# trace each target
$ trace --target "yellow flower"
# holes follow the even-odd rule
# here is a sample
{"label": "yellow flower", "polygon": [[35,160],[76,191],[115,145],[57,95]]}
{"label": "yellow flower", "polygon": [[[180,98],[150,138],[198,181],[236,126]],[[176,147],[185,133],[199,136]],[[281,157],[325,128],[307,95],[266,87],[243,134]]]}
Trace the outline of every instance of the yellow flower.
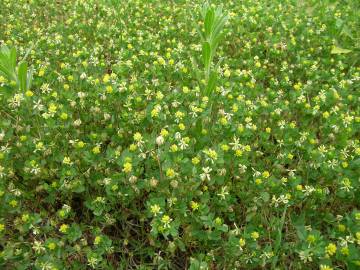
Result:
{"label": "yellow flower", "polygon": [[233,112],[237,112],[238,110],[238,106],[235,104],[233,104],[232,109]]}
{"label": "yellow flower", "polygon": [[187,94],[188,93],[190,92],[189,88],[185,86],[182,88],[183,93]]}
{"label": "yellow flower", "polygon": [[333,268],[329,266],[325,265],[320,265],[320,270],[333,270]]}
{"label": "yellow flower", "polygon": [[166,171],[166,176],[170,178],[173,178],[175,176],[175,172],[172,168],[168,168]]}
{"label": "yellow flower", "polygon": [[172,144],[174,145],[171,145],[170,150],[172,152],[177,152],[178,150],[178,146],[176,144]]}
{"label": "yellow flower", "polygon": [[69,227],[67,224],[62,224],[59,229],[59,231],[65,234],[67,231]]}
{"label": "yellow flower", "polygon": [[221,145],[221,149],[226,152],[231,148],[226,144],[222,144],[224,145]]}
{"label": "yellow flower", "polygon": [[106,91],[109,95],[110,94],[113,92],[113,89],[111,85],[107,86],[106,87]]}
{"label": "yellow flower", "polygon": [[223,222],[221,218],[219,217],[218,216],[215,220],[215,222],[217,225],[221,225]]}
{"label": "yellow flower", "polygon": [[331,243],[325,248],[325,252],[330,256],[334,255],[336,252],[337,248],[335,244]]}
{"label": "yellow flower", "polygon": [[160,135],[164,137],[168,136],[169,132],[165,129],[162,129],[160,133]]}
{"label": "yellow flower", "polygon": [[130,152],[131,151],[135,151],[137,148],[136,144],[131,144],[129,147]]}
{"label": "yellow flower", "polygon": [[23,222],[27,222],[29,219],[29,214],[23,214],[21,218]]}
{"label": "yellow flower", "polygon": [[168,215],[164,215],[161,220],[163,223],[168,223],[171,219]]}
{"label": "yellow flower", "polygon": [[4,231],[5,229],[5,225],[1,223],[0,224],[0,232]]}
{"label": "yellow flower", "polygon": [[102,240],[101,236],[96,236],[94,240],[94,244],[96,245],[100,244],[101,240]]}
{"label": "yellow flower", "polygon": [[229,78],[231,74],[230,70],[226,69],[224,72],[224,76],[228,78],[228,76]]}
{"label": "yellow flower", "polygon": [[56,247],[56,243],[52,242],[50,242],[47,246],[50,250],[54,250]]}
{"label": "yellow flower", "polygon": [[244,247],[246,243],[245,239],[241,238],[240,237],[239,242],[240,247]]}
{"label": "yellow flower", "polygon": [[200,159],[197,157],[193,157],[195,158],[192,158],[192,162],[195,166],[196,165],[200,162]]}
{"label": "yellow flower", "polygon": [[110,75],[109,74],[105,74],[103,78],[103,82],[106,83],[108,83],[110,79]]}
{"label": "yellow flower", "polygon": [[11,205],[14,209],[18,204],[18,202],[17,201],[13,199],[13,201],[12,199],[9,203],[10,207]]}
{"label": "yellow flower", "polygon": [[151,210],[150,210],[153,215],[156,216],[159,214],[161,209],[159,205],[155,204],[150,206]]}
{"label": "yellow flower", "polygon": [[100,146],[95,146],[94,148],[93,146],[92,152],[95,154],[99,154],[100,152]]}
{"label": "yellow flower", "polygon": [[48,109],[50,113],[56,113],[57,109],[57,106],[53,103],[51,103]]}
{"label": "yellow flower", "polygon": [[262,182],[263,181],[259,178],[258,177],[255,181],[256,186],[257,185],[260,185]]}
{"label": "yellow flower", "polygon": [[79,148],[83,148],[85,145],[86,144],[82,141],[79,141],[77,144],[78,149]]}
{"label": "yellow flower", "polygon": [[158,108],[154,108],[151,112],[151,117],[153,118],[158,117],[159,113],[159,112]]}
{"label": "yellow flower", "polygon": [[31,90],[27,90],[25,93],[26,96],[28,97],[32,97],[34,94]]}
{"label": "yellow flower", "polygon": [[222,117],[220,120],[220,123],[223,125],[227,125],[228,123],[228,119],[227,121],[226,117]]}
{"label": "yellow flower", "polygon": [[45,74],[45,70],[44,69],[40,69],[38,73],[38,76],[41,77]]}
{"label": "yellow flower", "polygon": [[268,178],[270,175],[271,174],[267,171],[264,171],[262,174],[262,175],[264,178]]}
{"label": "yellow flower", "polygon": [[165,65],[166,63],[164,59],[165,58],[160,57],[159,56],[158,61],[160,65]]}
{"label": "yellow flower", "polygon": [[64,157],[63,162],[63,164],[70,165],[71,165],[71,159],[68,157]]}
{"label": "yellow flower", "polygon": [[344,247],[341,249],[341,253],[345,256],[348,256],[349,254],[349,248],[348,247]]}
{"label": "yellow flower", "polygon": [[142,136],[141,133],[137,132],[136,132],[133,137],[135,141],[137,141],[138,142],[142,140]]}
{"label": "yellow flower", "polygon": [[190,205],[193,211],[195,211],[199,209],[199,203],[195,202],[196,201],[191,201]]}
{"label": "yellow flower", "polygon": [[156,99],[161,100],[163,99],[164,95],[161,91],[158,91],[156,94]]}
{"label": "yellow flower", "polygon": [[215,150],[209,149],[204,152],[211,158],[211,159],[216,160],[218,156],[217,152]]}
{"label": "yellow flower", "polygon": [[62,113],[61,113],[60,117],[63,121],[64,120],[68,119],[68,114],[64,112]]}
{"label": "yellow flower", "polygon": [[309,243],[314,243],[316,240],[315,236],[311,234],[309,236],[308,234],[307,241]]}
{"label": "yellow flower", "polygon": [[255,240],[257,240],[259,237],[259,233],[255,231],[251,233],[251,238]]}
{"label": "yellow flower", "polygon": [[239,149],[238,148],[235,152],[235,156],[239,157],[242,156],[243,152]]}
{"label": "yellow flower", "polygon": [[293,86],[296,91],[300,90],[302,86],[302,85],[300,82],[298,83]]}
{"label": "yellow flower", "polygon": [[186,127],[185,126],[183,123],[180,123],[178,126],[180,130],[183,130],[181,131],[185,130]]}
{"label": "yellow flower", "polygon": [[132,164],[130,162],[126,162],[123,166],[123,171],[126,173],[130,173],[132,170]]}
{"label": "yellow flower", "polygon": [[346,230],[346,226],[342,224],[340,224],[338,225],[338,229],[340,232],[344,232]]}
{"label": "yellow flower", "polygon": [[63,209],[58,212],[58,213],[61,218],[64,218],[66,215],[65,209],[64,211]]}

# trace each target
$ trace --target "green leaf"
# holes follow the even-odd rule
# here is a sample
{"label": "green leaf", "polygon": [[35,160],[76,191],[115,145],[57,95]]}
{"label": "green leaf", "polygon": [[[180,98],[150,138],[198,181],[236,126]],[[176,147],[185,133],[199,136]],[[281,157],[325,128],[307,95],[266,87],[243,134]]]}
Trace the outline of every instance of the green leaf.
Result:
{"label": "green leaf", "polygon": [[214,54],[216,50],[220,41],[222,40],[225,35],[225,33],[223,33],[219,34],[216,38],[215,36],[211,41],[211,50]]}
{"label": "green leaf", "polygon": [[82,232],[79,226],[80,225],[74,224],[69,228],[69,230],[67,234],[67,238],[68,238],[70,242],[74,242],[82,236]]}
{"label": "green leaf", "polygon": [[10,67],[14,70],[15,70],[16,64],[16,50],[15,48],[11,48],[11,50],[9,52],[9,61]]}
{"label": "green leaf", "polygon": [[27,89],[27,64],[26,62],[22,62],[19,64],[18,71],[18,79],[20,88],[22,91],[26,91]]}
{"label": "green leaf", "polygon": [[220,34],[223,29],[225,24],[228,19],[228,16],[221,16],[223,17],[219,17],[216,22],[214,26],[213,33],[212,32],[212,37],[215,38]]}
{"label": "green leaf", "polygon": [[0,74],[3,74],[8,80],[12,80],[16,81],[16,75],[15,71],[16,61],[16,52],[15,48],[10,49],[6,46],[2,46],[0,52]]}
{"label": "green leaf", "polygon": [[341,47],[334,46],[331,51],[331,54],[346,54],[352,52],[352,50],[340,48]]}
{"label": "green leaf", "polygon": [[208,8],[208,10],[207,10],[204,24],[205,30],[205,35],[208,39],[210,36],[212,31],[215,18],[215,13],[213,9],[214,8]]}
{"label": "green leaf", "polygon": [[206,41],[203,44],[202,49],[203,63],[206,70],[207,70],[210,64],[211,56],[211,52],[210,43]]}
{"label": "green leaf", "polygon": [[277,264],[278,258],[279,255],[278,252],[280,248],[282,239],[282,232],[285,221],[286,214],[287,210],[287,207],[285,207],[283,211],[283,212],[278,229],[278,232],[275,240],[274,247],[274,252],[275,256],[273,257],[272,264],[272,269],[276,269],[275,268]]}
{"label": "green leaf", "polygon": [[260,195],[264,202],[268,202],[270,199],[270,194],[267,192],[261,192]]}
{"label": "green leaf", "polygon": [[28,70],[27,74],[27,78],[26,83],[27,89],[28,91],[31,87],[33,76],[33,70],[32,68]]}
{"label": "green leaf", "polygon": [[216,86],[217,78],[217,73],[213,71],[210,74],[207,86],[205,90],[205,95],[209,97],[211,97],[212,94]]}
{"label": "green leaf", "polygon": [[205,39],[205,37],[196,21],[194,14],[191,12],[191,16],[192,16],[194,23],[195,21],[194,25],[196,30],[201,38],[202,41],[206,40]]}

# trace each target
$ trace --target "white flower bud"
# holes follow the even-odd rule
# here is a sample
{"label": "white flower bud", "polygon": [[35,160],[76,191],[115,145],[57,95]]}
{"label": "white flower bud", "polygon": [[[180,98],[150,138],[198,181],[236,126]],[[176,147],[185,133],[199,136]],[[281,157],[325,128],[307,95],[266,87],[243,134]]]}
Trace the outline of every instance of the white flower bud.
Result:
{"label": "white flower bud", "polygon": [[159,135],[156,139],[156,144],[160,146],[161,145],[164,143],[164,137],[160,135],[160,137]]}

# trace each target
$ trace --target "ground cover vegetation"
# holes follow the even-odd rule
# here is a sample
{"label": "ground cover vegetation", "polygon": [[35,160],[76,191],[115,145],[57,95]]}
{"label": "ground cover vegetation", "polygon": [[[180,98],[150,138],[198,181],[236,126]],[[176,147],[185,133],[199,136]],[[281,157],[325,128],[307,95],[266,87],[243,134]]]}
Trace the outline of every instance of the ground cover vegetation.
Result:
{"label": "ground cover vegetation", "polygon": [[17,0],[1,0],[0,8],[0,268],[52,270],[69,269],[334,269],[360,269],[360,181],[359,105],[360,69],[360,1],[281,0],[205,1],[111,0]]}

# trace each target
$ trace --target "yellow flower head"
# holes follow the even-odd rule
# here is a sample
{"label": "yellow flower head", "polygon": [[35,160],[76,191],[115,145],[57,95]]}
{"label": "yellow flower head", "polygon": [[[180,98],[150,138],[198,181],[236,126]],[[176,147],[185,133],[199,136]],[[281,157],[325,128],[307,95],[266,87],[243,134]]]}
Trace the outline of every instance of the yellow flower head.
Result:
{"label": "yellow flower head", "polygon": [[142,136],[141,133],[137,132],[136,132],[133,137],[135,141],[137,141],[138,142],[142,140]]}
{"label": "yellow flower head", "polygon": [[96,236],[94,240],[94,244],[96,245],[100,244],[101,240],[102,240],[101,236]]}
{"label": "yellow flower head", "polygon": [[130,162],[126,162],[123,166],[123,171],[126,173],[130,173],[132,170],[132,164]]}
{"label": "yellow flower head", "polygon": [[251,233],[251,237],[253,240],[257,240],[259,237],[259,233],[255,231]]}
{"label": "yellow flower head", "polygon": [[199,209],[199,203],[195,202],[196,201],[191,201],[190,205],[193,211],[195,211]]}
{"label": "yellow flower head", "polygon": [[47,247],[51,250],[54,250],[56,247],[56,243],[52,242],[48,243]]}
{"label": "yellow flower head", "polygon": [[159,214],[161,209],[159,205],[157,204],[151,205],[151,210],[150,210],[153,215],[156,216]]}
{"label": "yellow flower head", "polygon": [[93,147],[92,151],[94,154],[98,154],[102,151],[100,151],[100,146],[96,146],[94,147]]}
{"label": "yellow flower head", "polygon": [[330,256],[331,256],[335,254],[337,249],[336,245],[332,243],[330,243],[327,247],[326,245],[325,252]]}
{"label": "yellow flower head", "polygon": [[173,178],[175,176],[175,172],[172,168],[168,168],[166,171],[166,176],[170,178]]}
{"label": "yellow flower head", "polygon": [[67,224],[62,224],[59,229],[60,232],[65,233],[66,233],[69,227]]}

